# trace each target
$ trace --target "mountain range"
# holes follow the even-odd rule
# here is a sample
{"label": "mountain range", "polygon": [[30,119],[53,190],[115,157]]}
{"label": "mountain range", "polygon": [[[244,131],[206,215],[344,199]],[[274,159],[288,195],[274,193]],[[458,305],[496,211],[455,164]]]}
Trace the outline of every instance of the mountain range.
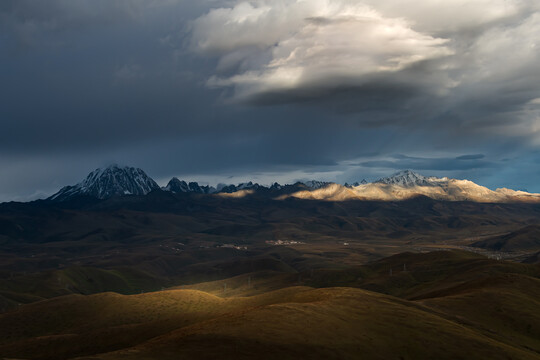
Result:
{"label": "mountain range", "polygon": [[153,191],[166,191],[178,194],[206,194],[224,197],[266,196],[280,201],[290,198],[333,201],[366,200],[399,201],[421,196],[426,196],[435,200],[487,202],[499,203],[508,202],[540,202],[540,194],[536,194],[503,188],[492,190],[470,181],[446,178],[427,177],[409,170],[404,170],[370,183],[365,180],[351,184],[343,185],[331,182],[313,181],[300,182],[290,185],[283,185],[276,183],[270,186],[250,182],[233,185],[220,184],[216,187],[180,180],[174,176],[165,187],[161,187],[141,169],[114,165],[91,172],[82,182],[72,186],[66,186],[46,200],[63,201],[82,196],[87,196],[100,199],[129,195],[146,195]]}

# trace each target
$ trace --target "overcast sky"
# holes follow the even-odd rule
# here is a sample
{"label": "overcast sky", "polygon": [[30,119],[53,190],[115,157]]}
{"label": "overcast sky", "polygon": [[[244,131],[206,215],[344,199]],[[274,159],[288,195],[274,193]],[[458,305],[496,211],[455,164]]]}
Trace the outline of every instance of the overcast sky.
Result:
{"label": "overcast sky", "polygon": [[540,192],[540,3],[536,0],[267,0],[245,1],[209,0],[1,0],[0,11],[0,201],[33,199],[49,195],[65,185],[77,183],[95,168],[115,163],[140,167],[163,186],[171,176],[213,184],[253,180],[264,183],[313,179],[346,182],[376,179],[402,169],[411,169],[426,175],[466,178],[491,188],[504,187]]}

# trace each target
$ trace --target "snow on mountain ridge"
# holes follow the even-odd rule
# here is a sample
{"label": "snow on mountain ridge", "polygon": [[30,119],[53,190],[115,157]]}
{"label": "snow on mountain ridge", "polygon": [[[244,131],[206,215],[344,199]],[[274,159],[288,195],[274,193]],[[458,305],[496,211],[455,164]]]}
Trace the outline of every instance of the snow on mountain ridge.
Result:
{"label": "snow on mountain ridge", "polygon": [[439,185],[441,181],[447,181],[448,178],[427,177],[417,173],[410,170],[404,170],[395,173],[389,177],[382,178],[374,182],[377,183],[381,183],[389,185],[398,185],[403,187],[424,186],[435,186]]}
{"label": "snow on mountain ridge", "polygon": [[81,182],[73,186],[67,186],[63,188],[58,192],[50,197],[49,200],[53,200],[62,201],[74,196],[86,195],[101,199],[124,195],[145,195],[154,190],[159,189],[157,183],[152,179],[141,169],[132,167],[120,167],[116,164],[105,168],[99,168],[93,171]]}
{"label": "snow on mountain ridge", "polygon": [[[333,182],[314,181],[298,182],[291,185],[282,185],[275,183],[270,186],[260,185],[251,181],[235,185],[218,184],[218,189],[207,185],[202,186],[195,182],[186,182],[174,177],[161,190],[176,193],[215,194],[226,197],[242,197],[255,194],[270,196],[276,199],[283,199],[292,197],[333,201],[358,200],[396,201],[408,199],[418,196],[426,196],[436,200],[455,201],[498,202],[540,202],[540,194],[531,194],[521,191],[516,191],[508,189],[498,189],[494,191],[467,180],[459,180],[446,178],[427,177],[406,169],[372,183],[365,182],[341,185]],[[66,186],[47,199],[57,201],[64,201],[74,196],[86,195],[100,199],[106,199],[114,196],[135,195],[145,195],[154,190],[160,189],[158,185],[140,169],[115,165],[101,169],[97,169],[89,174],[84,180],[73,186]]]}
{"label": "snow on mountain ridge", "polygon": [[334,183],[330,182],[327,182],[314,180],[310,180],[312,181],[307,181],[302,183],[311,189],[319,189],[327,186]]}
{"label": "snow on mountain ridge", "polygon": [[470,201],[484,203],[540,202],[540,194],[536,194],[504,189],[498,189],[494,191],[468,180],[459,180],[455,179],[430,177],[430,178],[414,176],[406,173],[407,177],[398,172],[398,176],[382,179],[384,180],[352,187],[347,187],[335,184],[319,189],[309,191],[303,190],[281,196],[277,199],[284,199],[292,197],[303,199],[334,201],[354,200],[369,201],[400,201],[422,196],[441,201]]}

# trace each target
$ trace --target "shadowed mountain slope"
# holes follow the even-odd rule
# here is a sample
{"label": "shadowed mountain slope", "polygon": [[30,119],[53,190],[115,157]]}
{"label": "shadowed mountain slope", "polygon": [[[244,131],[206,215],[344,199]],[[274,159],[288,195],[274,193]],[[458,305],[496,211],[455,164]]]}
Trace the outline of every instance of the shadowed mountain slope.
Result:
{"label": "shadowed mountain slope", "polygon": [[481,248],[499,251],[506,251],[527,250],[529,251],[540,250],[540,226],[536,225],[531,225],[512,232],[473,243],[471,246]]}

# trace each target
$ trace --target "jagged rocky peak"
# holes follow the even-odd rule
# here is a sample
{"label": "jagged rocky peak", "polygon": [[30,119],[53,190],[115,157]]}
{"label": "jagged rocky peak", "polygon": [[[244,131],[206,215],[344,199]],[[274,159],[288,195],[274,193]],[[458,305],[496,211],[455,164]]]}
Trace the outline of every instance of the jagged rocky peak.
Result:
{"label": "jagged rocky peak", "polygon": [[270,189],[273,190],[280,190],[284,187],[282,185],[276,182],[275,182],[271,185]]}
{"label": "jagged rocky peak", "polygon": [[369,183],[364,179],[363,179],[359,182],[355,182],[351,184],[347,183],[344,184],[345,187],[349,188],[353,188],[357,187],[361,185],[365,185]]}
{"label": "jagged rocky peak", "polygon": [[190,192],[188,184],[184,181],[179,180],[177,177],[173,177],[163,189],[163,190],[172,192],[177,193],[179,193]]}
{"label": "jagged rocky peak", "polygon": [[250,182],[238,184],[237,189],[240,190],[246,190],[253,189],[255,190],[261,187],[262,186],[257,183],[253,183],[252,181],[248,181]]}
{"label": "jagged rocky peak", "polygon": [[229,185],[223,186],[222,185],[218,192],[229,193],[233,193],[242,190],[256,190],[262,187],[258,184],[250,181],[246,183],[241,183],[238,185]]}
{"label": "jagged rocky peak", "polygon": [[432,177],[426,177],[410,170],[404,170],[396,173],[389,177],[382,178],[376,181],[376,183],[382,183],[390,185],[397,185],[405,187],[422,186],[436,186],[436,178]]}
{"label": "jagged rocky peak", "polygon": [[57,193],[51,196],[50,200],[64,201],[74,196],[82,196],[80,195],[91,196],[100,199],[106,199],[114,196],[131,195],[145,195],[154,190],[159,189],[158,184],[142,170],[138,168],[130,167],[123,167],[116,165],[112,165],[105,168],[99,168],[93,171],[81,182],[73,186],[67,186],[63,188]]}
{"label": "jagged rocky peak", "polygon": [[216,192],[215,188],[208,186],[201,186],[196,182],[190,182],[188,183],[175,177],[173,177],[169,182],[162,190],[169,191],[175,193],[195,193],[208,194]]}
{"label": "jagged rocky peak", "polygon": [[219,192],[226,193],[232,193],[240,190],[257,189],[261,187],[259,184],[251,182],[251,181],[237,185],[227,185],[221,183],[217,185],[217,188],[210,186],[206,185],[202,186],[195,182],[191,182],[187,183],[178,179],[179,178],[173,177],[169,182],[166,187],[163,188],[163,190],[172,192],[177,193],[191,193],[210,194]]}
{"label": "jagged rocky peak", "polygon": [[189,182],[188,186],[189,188],[189,192],[195,193],[206,194],[211,194],[216,192],[216,190],[214,187],[206,185],[200,185],[196,182]]}
{"label": "jagged rocky peak", "polygon": [[313,190],[319,189],[324,187],[330,184],[332,184],[331,182],[327,182],[314,180],[309,181],[303,182],[304,185]]}

